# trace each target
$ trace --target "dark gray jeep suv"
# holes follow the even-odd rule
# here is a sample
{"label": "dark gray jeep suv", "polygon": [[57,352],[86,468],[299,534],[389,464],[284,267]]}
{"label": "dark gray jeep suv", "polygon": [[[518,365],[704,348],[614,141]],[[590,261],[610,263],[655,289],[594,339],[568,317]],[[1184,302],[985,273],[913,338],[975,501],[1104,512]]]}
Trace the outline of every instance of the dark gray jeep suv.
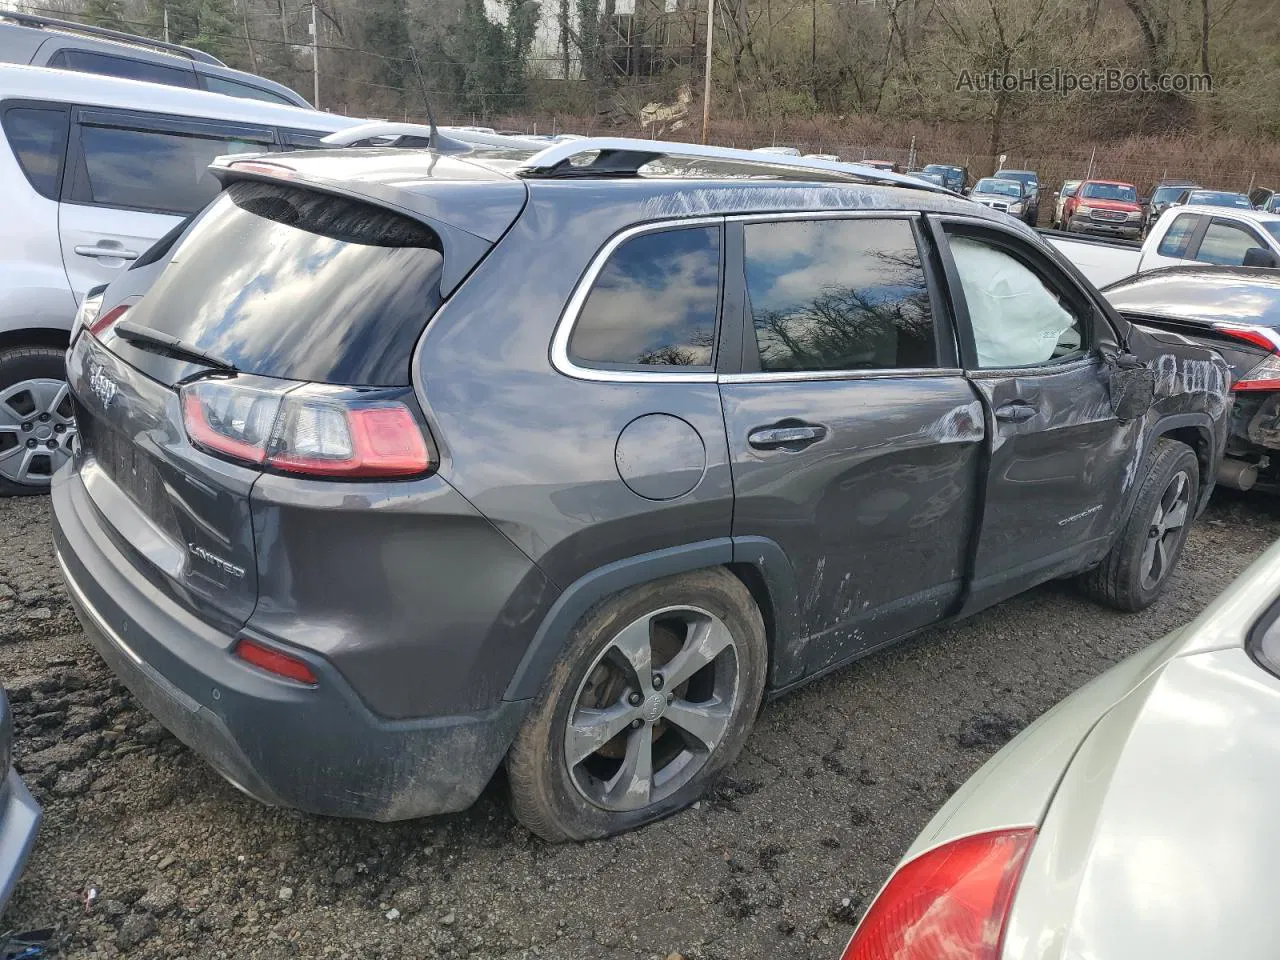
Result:
{"label": "dark gray jeep suv", "polygon": [[178,238],[147,295],[111,303],[75,339],[67,360],[81,442],[53,483],[56,546],[71,598],[103,657],[164,724],[250,796],[319,813],[392,820],[466,808],[505,761],[515,814],[547,839],[599,837],[668,815],[695,800],[742,748],[761,700],[935,623],[966,615],[1049,579],[1078,574],[1091,594],[1124,610],[1148,605],[1165,585],[1222,454],[1227,385],[1224,363],[1207,349],[1136,330],[1028,228],[910,177],[826,162],[640,141],[587,139],[529,151],[350,148],[222,163],[223,194]]}

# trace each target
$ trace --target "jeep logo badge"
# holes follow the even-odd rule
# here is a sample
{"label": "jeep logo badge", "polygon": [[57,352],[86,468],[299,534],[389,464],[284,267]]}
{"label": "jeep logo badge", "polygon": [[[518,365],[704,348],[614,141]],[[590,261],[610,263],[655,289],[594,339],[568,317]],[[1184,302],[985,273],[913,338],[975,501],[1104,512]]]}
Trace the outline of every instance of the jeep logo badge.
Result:
{"label": "jeep logo badge", "polygon": [[109,407],[118,393],[118,384],[109,376],[101,365],[96,363],[91,363],[89,368],[88,385],[90,390],[100,401],[104,408]]}

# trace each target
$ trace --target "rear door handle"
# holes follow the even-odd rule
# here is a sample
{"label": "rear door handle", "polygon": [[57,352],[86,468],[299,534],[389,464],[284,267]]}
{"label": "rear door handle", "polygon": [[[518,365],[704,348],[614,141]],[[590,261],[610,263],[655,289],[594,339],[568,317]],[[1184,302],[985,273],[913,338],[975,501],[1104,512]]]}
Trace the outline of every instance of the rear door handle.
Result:
{"label": "rear door handle", "polygon": [[116,247],[110,247],[99,245],[78,245],[73,248],[76,254],[82,256],[103,259],[108,258],[128,260],[136,260],[140,256],[139,252]]}
{"label": "rear door handle", "polygon": [[994,413],[996,419],[1008,422],[1024,422],[1034,417],[1037,413],[1037,409],[1032,405],[1023,401],[1016,401],[997,407]]}
{"label": "rear door handle", "polygon": [[761,428],[751,432],[748,437],[748,443],[755,449],[769,449],[786,446],[804,446],[822,439],[825,435],[827,429],[820,425],[802,424],[800,425]]}

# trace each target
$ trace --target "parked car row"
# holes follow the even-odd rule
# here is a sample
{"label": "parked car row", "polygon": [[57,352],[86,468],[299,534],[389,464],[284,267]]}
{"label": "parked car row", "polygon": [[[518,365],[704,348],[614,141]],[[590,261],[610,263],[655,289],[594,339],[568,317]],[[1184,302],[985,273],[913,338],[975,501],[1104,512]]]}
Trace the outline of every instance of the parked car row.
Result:
{"label": "parked car row", "polygon": [[[188,90],[27,66],[0,66],[0,177],[21,205],[0,318],[0,475],[14,493],[51,488],[55,552],[74,609],[99,653],[148,711],[248,796],[314,813],[393,821],[466,808],[502,767],[516,817],[549,841],[604,837],[668,816],[695,801],[742,750],[762,701],[926,628],[967,616],[1048,580],[1071,577],[1097,601],[1126,612],[1146,608],[1168,587],[1191,525],[1222,475],[1255,455],[1239,417],[1271,427],[1280,355],[1262,316],[1226,321],[1145,271],[1131,296],[1105,297],[1062,249],[1027,227],[1039,215],[1036,173],[1004,169],[957,197],[957,167],[908,174],[775,148],[756,152],[606,137],[545,142],[482,129],[420,132]],[[1165,778],[1172,791],[1194,762],[1240,767],[1248,744],[1226,759],[1204,724],[1136,712],[1145,681],[1179,703],[1178,668],[1212,653],[1240,686],[1266,684],[1234,638],[1257,621],[1270,571],[1194,625],[1014,741],[1008,776],[981,774],[940,815],[863,920],[846,957],[980,955],[1049,929],[1094,930],[1042,864],[1085,859],[1072,828],[1113,797],[1097,827],[1120,844],[1143,808],[1117,778],[1152,776],[1138,733],[1197,744]],[[1167,211],[1155,256],[1178,216],[1199,215],[1180,250],[1218,249],[1217,212]],[[1077,191],[1068,219],[1120,202],[1088,182]],[[751,168],[752,177],[680,175],[701,161]],[[1103,897],[1109,884],[1080,868],[1078,890]],[[1157,815],[1139,826],[1160,837],[1180,822]],[[1206,290],[1254,278],[1203,274]]]}
{"label": "parked car row", "polygon": [[1223,207],[1174,206],[1168,208],[1151,228],[1140,245],[1100,237],[1052,233],[1045,235],[1048,242],[1061,251],[1097,286],[1102,287],[1141,273],[1166,267],[1202,264],[1275,268],[1280,265],[1280,215],[1249,209]]}

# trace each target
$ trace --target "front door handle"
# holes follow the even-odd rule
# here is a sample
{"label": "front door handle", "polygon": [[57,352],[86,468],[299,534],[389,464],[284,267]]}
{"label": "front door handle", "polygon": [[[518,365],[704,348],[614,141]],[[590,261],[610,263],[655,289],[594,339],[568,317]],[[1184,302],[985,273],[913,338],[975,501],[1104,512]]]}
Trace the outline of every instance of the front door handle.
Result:
{"label": "front door handle", "polygon": [[801,424],[797,425],[780,426],[757,429],[751,432],[748,437],[748,443],[755,449],[769,449],[790,446],[804,446],[822,439],[826,433],[826,428],[820,425]]}
{"label": "front door handle", "polygon": [[994,414],[997,420],[1017,423],[1024,422],[1034,417],[1037,413],[1036,407],[1024,401],[1015,401],[996,408]]}
{"label": "front door handle", "polygon": [[105,259],[110,258],[114,259],[135,260],[140,256],[139,252],[118,247],[111,247],[100,245],[78,245],[73,248],[77,255],[94,258]]}

